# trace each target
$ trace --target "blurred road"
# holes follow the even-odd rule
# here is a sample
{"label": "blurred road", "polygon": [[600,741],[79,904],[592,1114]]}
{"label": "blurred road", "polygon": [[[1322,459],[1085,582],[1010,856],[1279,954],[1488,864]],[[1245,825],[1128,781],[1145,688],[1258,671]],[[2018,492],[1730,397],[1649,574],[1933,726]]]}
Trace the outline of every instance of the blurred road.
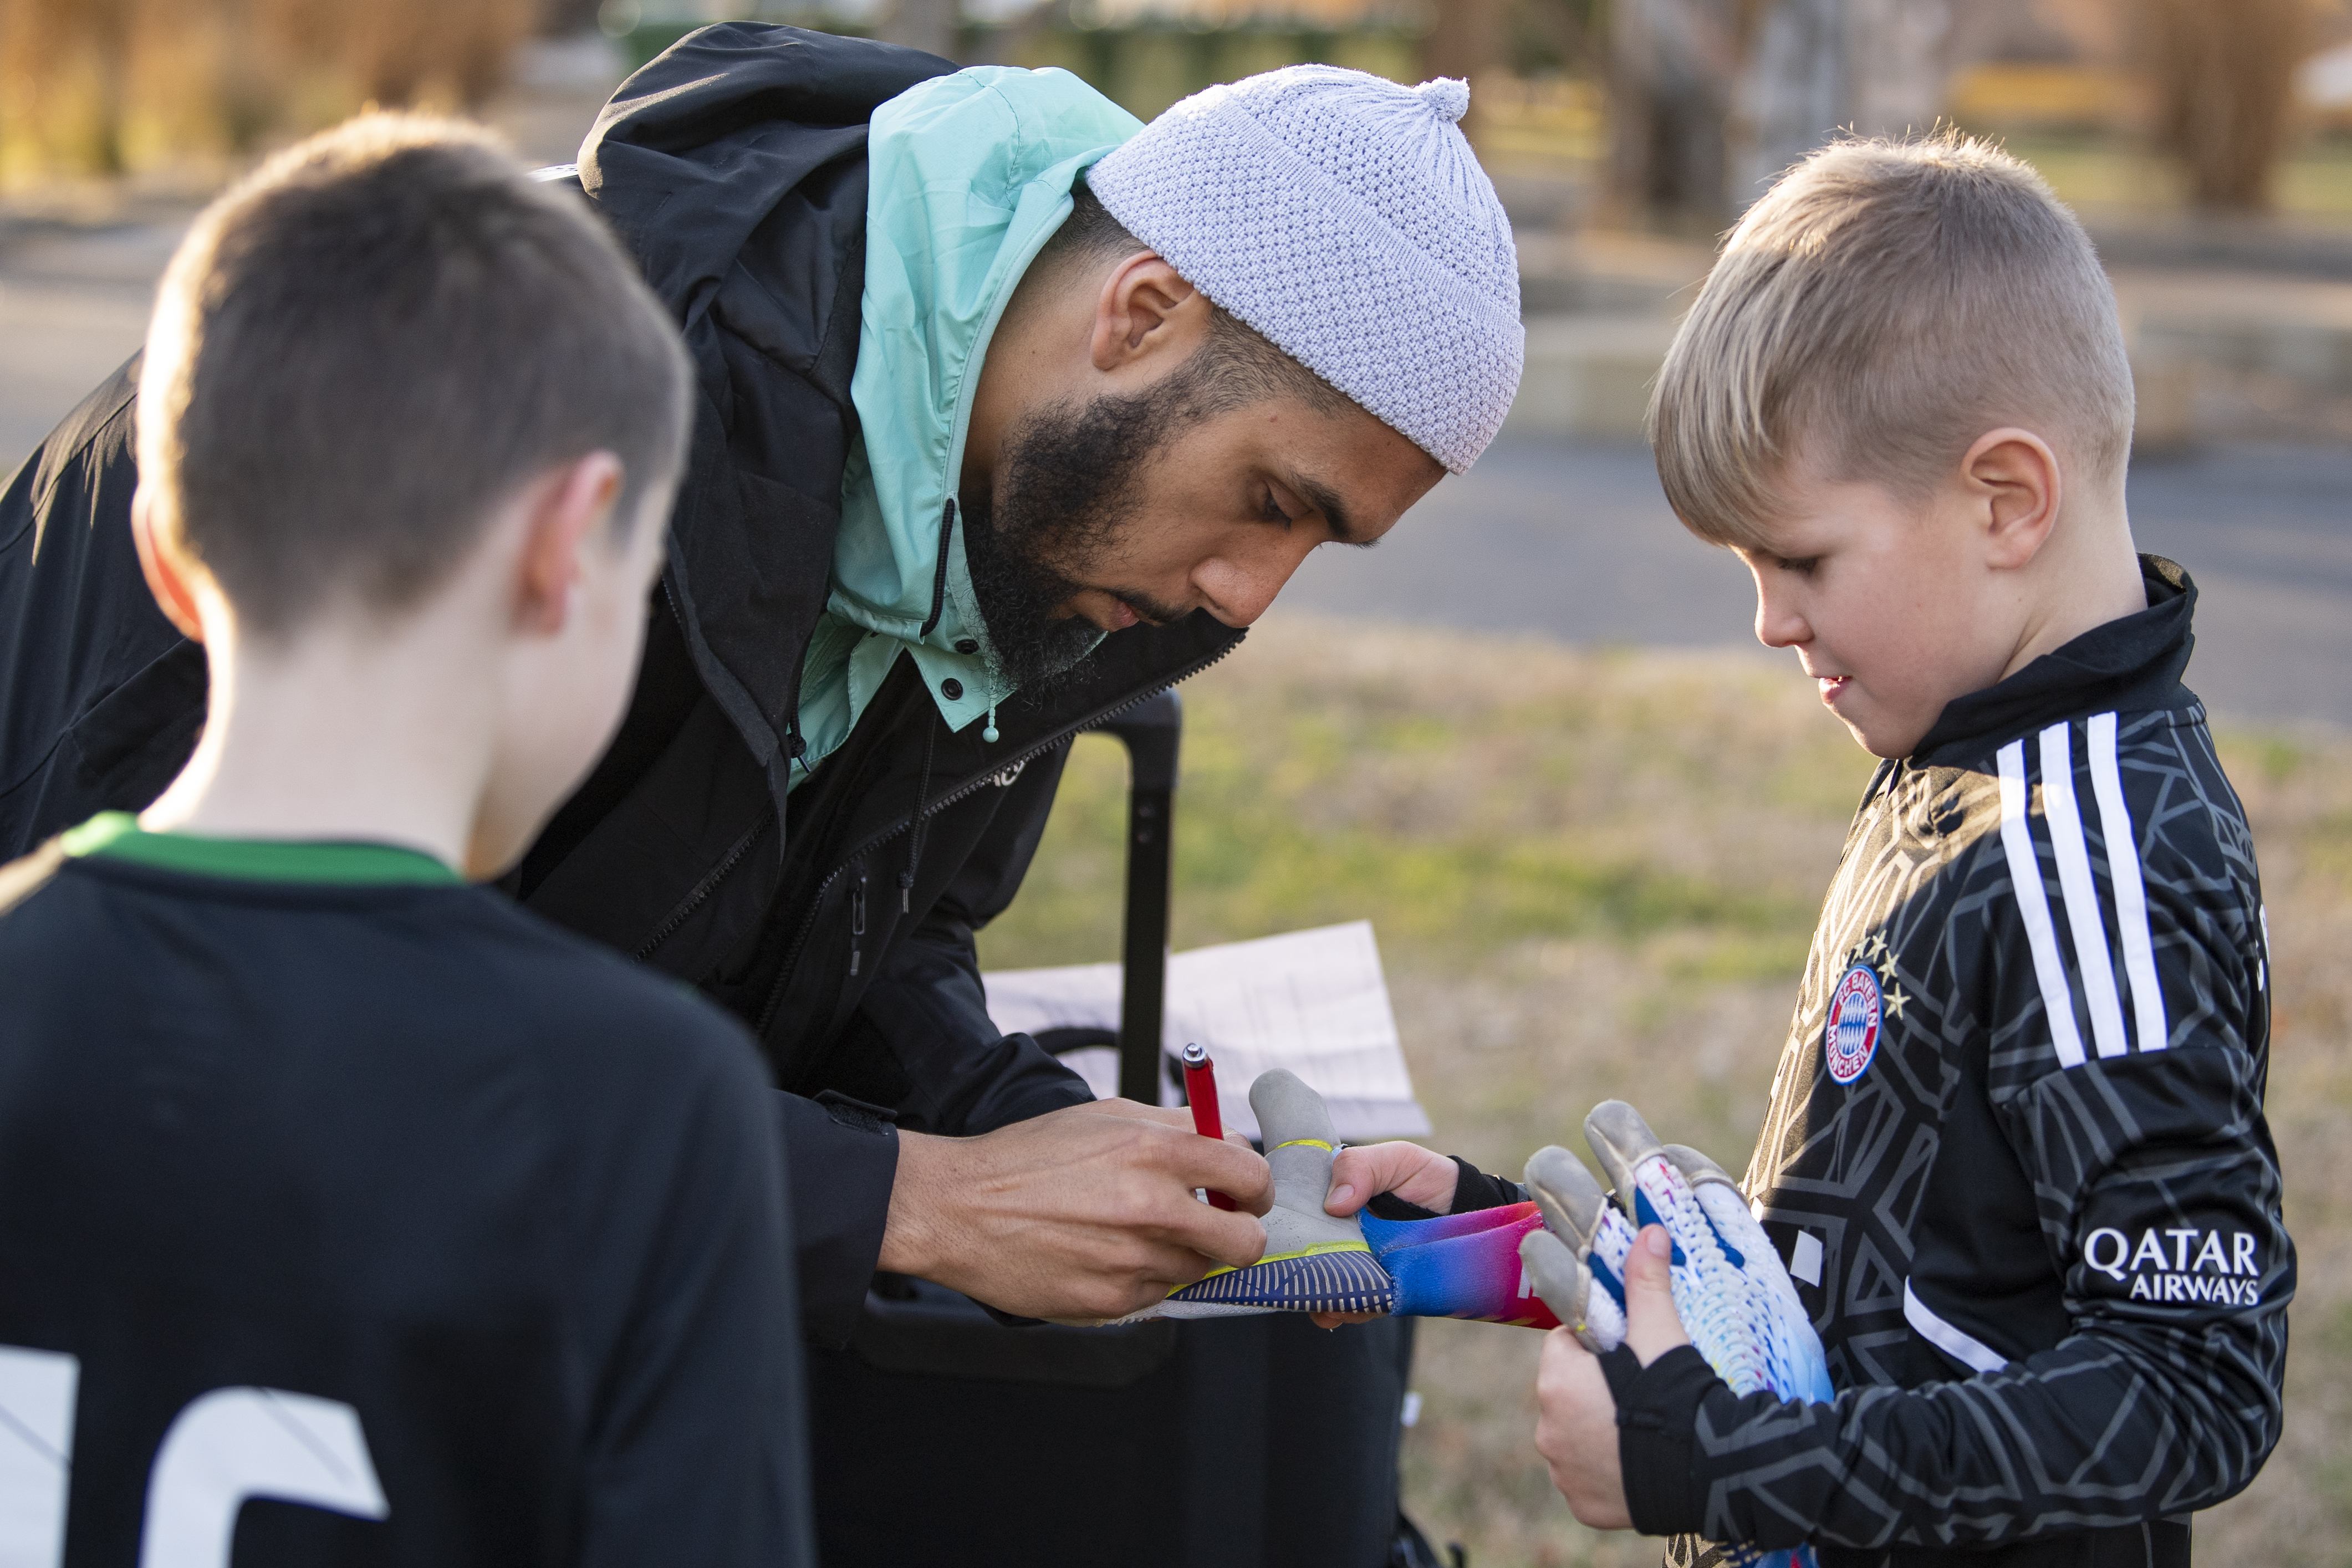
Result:
{"label": "blurred road", "polygon": [[154,282],[176,244],[185,215],[172,214],[158,221],[127,222],[98,228],[19,220],[8,224],[0,251],[0,465],[11,468],[37,445],[53,424],[140,345],[144,336]]}
{"label": "blurred road", "polygon": [[[1285,602],[1342,613],[1624,645],[1755,645],[1747,632],[1753,609],[1746,574],[1732,558],[1691,540],[1667,512],[1646,452],[1638,445],[1507,435],[1470,475],[1444,481],[1389,539],[1370,552],[1319,550],[1285,596]],[[2141,546],[2181,560],[2202,589],[2200,643],[2189,681],[2221,714],[2352,724],[2352,449],[2312,446],[2224,446],[2138,463],[2130,482],[2131,512]],[[141,342],[152,288],[185,215],[162,214],[97,229],[16,223],[0,233],[0,465],[13,466],[59,417]]]}
{"label": "blurred road", "polygon": [[[1318,550],[1285,594],[1284,602],[1332,612],[1623,645],[1742,645],[1769,657],[1752,640],[1753,597],[1747,573],[1728,553],[1699,545],[1672,517],[1643,446],[1504,438],[1469,475],[1446,480],[1374,550]],[[2240,447],[2147,460],[2134,465],[2128,503],[2139,547],[2181,561],[2200,585],[2199,641],[2187,680],[2220,714],[2352,725],[2352,449],[2322,446]]]}

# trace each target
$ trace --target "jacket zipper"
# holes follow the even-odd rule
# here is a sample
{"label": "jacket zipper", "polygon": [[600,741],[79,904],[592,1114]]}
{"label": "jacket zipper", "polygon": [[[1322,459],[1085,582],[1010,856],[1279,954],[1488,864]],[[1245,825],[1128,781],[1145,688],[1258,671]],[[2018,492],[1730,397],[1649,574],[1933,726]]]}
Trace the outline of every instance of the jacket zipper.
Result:
{"label": "jacket zipper", "polygon": [[852,977],[856,976],[860,967],[861,940],[866,929],[866,892],[868,878],[862,862],[858,864],[856,881],[850,895],[851,934],[852,937],[848,970]]}
{"label": "jacket zipper", "polygon": [[[634,954],[636,961],[645,962],[672,935],[676,933],[709,897],[774,819],[772,806],[730,847],[720,862],[702,877]],[[683,632],[687,624],[667,570],[659,580],[662,591],[671,613]],[[793,760],[787,760],[787,779]]]}
{"label": "jacket zipper", "polygon": [[696,885],[637,950],[634,957],[640,962],[646,961],[657,947],[676,932],[711,894],[774,820],[772,807],[733,844],[723,858]]}
{"label": "jacket zipper", "polygon": [[[1148,701],[1222,661],[1240,643],[1241,639],[1177,672],[1166,680],[1053,731],[1017,755],[927,805],[922,815],[932,816],[977,792],[1003,774],[1021,768],[1076,734],[1096,727]],[[855,847],[823,878],[793,937],[754,1028],[762,1038],[811,935],[827,893],[853,864],[914,824],[912,813],[870,835]],[[853,925],[862,933],[863,921],[854,913]],[[851,973],[856,973],[855,954]]]}

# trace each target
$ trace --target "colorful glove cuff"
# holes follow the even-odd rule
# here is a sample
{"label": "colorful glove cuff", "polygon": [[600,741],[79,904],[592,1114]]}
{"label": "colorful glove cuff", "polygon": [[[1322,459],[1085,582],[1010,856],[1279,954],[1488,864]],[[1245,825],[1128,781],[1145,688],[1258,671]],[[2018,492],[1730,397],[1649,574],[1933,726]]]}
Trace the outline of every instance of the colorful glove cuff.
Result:
{"label": "colorful glove cuff", "polygon": [[1532,1202],[1412,1221],[1389,1221],[1367,1213],[1360,1219],[1373,1255],[1394,1283],[1398,1315],[1459,1318],[1544,1329],[1559,1326],[1559,1320],[1526,1275],[1520,1258],[1520,1241],[1544,1224],[1538,1204]]}

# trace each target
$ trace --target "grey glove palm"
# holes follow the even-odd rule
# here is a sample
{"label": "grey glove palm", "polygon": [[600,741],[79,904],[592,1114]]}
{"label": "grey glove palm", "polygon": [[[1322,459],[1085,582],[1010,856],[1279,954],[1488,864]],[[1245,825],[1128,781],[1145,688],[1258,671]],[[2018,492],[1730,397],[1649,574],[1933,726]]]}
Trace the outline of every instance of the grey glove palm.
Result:
{"label": "grey glove palm", "polygon": [[1223,1268],[1124,1321],[1243,1315],[1269,1312],[1387,1312],[1394,1306],[1394,1287],[1368,1246],[1357,1218],[1330,1216],[1324,1210],[1338,1140],[1321,1096],[1287,1070],[1276,1069],[1259,1075],[1248,1092],[1274,1178],[1274,1204],[1265,1218],[1268,1245],[1259,1262],[1239,1269]]}

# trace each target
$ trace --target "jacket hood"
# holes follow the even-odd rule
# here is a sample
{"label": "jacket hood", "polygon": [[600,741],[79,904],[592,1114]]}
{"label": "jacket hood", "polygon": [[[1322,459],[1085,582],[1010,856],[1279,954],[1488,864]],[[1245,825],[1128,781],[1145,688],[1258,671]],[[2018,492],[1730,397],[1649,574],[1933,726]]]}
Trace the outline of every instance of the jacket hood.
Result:
{"label": "jacket hood", "polygon": [[[1071,187],[1083,170],[1142,129],[1140,122],[1066,71],[979,67],[919,84],[876,110],[868,137],[869,181],[861,340],[852,388],[862,438],[848,458],[828,610],[855,625],[916,646],[933,691],[951,674],[968,692],[964,702],[940,705],[956,728],[985,709],[992,694],[985,625],[972,595],[961,531],[949,527],[981,365],[998,321],[1026,268],[1072,210]],[[954,650],[967,640],[982,651],[967,656]]]}
{"label": "jacket hood", "polygon": [[679,623],[695,672],[767,774],[781,804],[803,653],[825,605],[845,465],[856,437],[850,387],[858,350],[866,197],[867,120],[877,107],[955,67],[918,51],[786,27],[737,22],[698,30],[623,83],[583,143],[576,172],[584,194],[638,261],[650,286],[675,316],[696,369],[698,394],[691,456],[672,517],[664,593]]}
{"label": "jacket hood", "polygon": [[[680,320],[707,392],[722,409],[731,411],[728,365],[706,340],[714,311],[773,360],[828,383],[845,369],[856,346],[813,341],[834,314],[837,264],[854,257],[855,234],[813,220],[827,216],[805,185],[823,170],[856,166],[874,109],[921,80],[953,71],[951,61],[874,42],[754,23],[732,23],[698,30],[628,78],[602,110],[582,146],[577,170],[583,190],[638,259],[648,284]],[[808,301],[761,300],[730,286],[745,269],[790,272],[790,283],[811,290]],[[814,232],[800,246],[761,242],[780,225]]]}

